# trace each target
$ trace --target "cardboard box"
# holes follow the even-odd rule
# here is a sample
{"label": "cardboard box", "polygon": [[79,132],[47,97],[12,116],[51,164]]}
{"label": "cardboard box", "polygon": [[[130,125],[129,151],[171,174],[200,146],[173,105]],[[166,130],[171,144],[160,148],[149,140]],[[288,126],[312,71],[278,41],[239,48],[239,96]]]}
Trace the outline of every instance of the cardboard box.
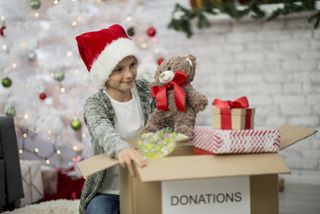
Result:
{"label": "cardboard box", "polygon": [[[279,213],[278,195],[278,174],[290,172],[281,155],[277,153],[261,154],[229,155],[222,155],[218,156],[208,155],[194,156],[192,150],[193,145],[189,143],[177,147],[170,157],[154,160],[148,160],[148,165],[143,168],[135,168],[139,175],[136,177],[131,177],[126,169],[121,168],[120,173],[120,188],[121,214],[159,214],[163,213],[162,201],[167,200],[163,198],[163,190],[162,186],[167,186],[166,182],[175,181],[187,182],[200,181],[215,178],[243,178],[247,177],[249,188],[250,197],[249,209],[248,213],[255,214],[275,214]],[[288,125],[284,125],[279,128],[281,135],[281,150],[291,145],[298,141],[314,134],[315,130]],[[102,154],[78,163],[79,169],[85,177],[90,175],[98,171],[112,166],[118,164],[117,160],[113,160]],[[223,213],[239,213],[237,209],[232,211]],[[207,213],[200,210],[197,213]],[[179,214],[181,212],[175,212],[175,214]]]}
{"label": "cardboard box", "polygon": [[255,109],[253,108],[240,108],[222,109],[215,107],[213,109],[213,127],[217,129],[237,129],[235,130],[244,129],[250,129],[254,128],[254,119]]}

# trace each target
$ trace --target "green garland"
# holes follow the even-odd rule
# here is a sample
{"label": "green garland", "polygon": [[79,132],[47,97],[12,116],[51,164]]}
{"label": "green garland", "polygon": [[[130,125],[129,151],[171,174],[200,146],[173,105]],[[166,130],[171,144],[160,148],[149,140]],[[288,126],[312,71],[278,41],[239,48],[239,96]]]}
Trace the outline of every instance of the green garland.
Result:
{"label": "green garland", "polygon": [[[191,37],[193,33],[191,21],[195,20],[198,28],[210,27],[210,23],[206,15],[217,15],[222,13],[227,14],[231,17],[237,20],[241,19],[245,16],[249,16],[255,19],[263,19],[267,21],[273,20],[280,16],[289,15],[287,14],[293,13],[309,11],[316,11],[309,17],[308,22],[313,23],[314,29],[318,28],[320,20],[320,11],[316,7],[316,0],[285,0],[281,1],[253,0],[248,0],[246,4],[242,4],[240,8],[238,3],[233,0],[202,0],[202,4],[201,7],[197,7],[190,9],[184,7],[177,3],[172,14],[172,19],[169,24],[168,27],[173,29],[177,31],[181,31],[185,33],[187,37]],[[277,2],[282,2],[284,6],[275,10],[271,14],[267,14],[263,9],[259,8],[261,4],[270,3],[274,3]]]}

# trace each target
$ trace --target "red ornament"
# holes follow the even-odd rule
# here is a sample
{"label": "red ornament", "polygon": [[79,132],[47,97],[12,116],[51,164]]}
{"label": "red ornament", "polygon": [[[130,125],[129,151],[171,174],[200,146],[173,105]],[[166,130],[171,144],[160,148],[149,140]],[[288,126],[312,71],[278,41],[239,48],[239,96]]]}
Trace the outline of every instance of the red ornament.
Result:
{"label": "red ornament", "polygon": [[249,2],[249,0],[239,0],[239,3],[243,5],[250,3]]}
{"label": "red ornament", "polygon": [[47,98],[47,94],[43,92],[39,94],[39,98],[42,100],[45,100]]}
{"label": "red ornament", "polygon": [[147,35],[150,37],[154,37],[156,34],[156,29],[153,27],[149,27],[147,30]]}
{"label": "red ornament", "polygon": [[189,0],[190,6],[191,4],[192,9],[199,9],[202,4],[202,1],[193,0]]}
{"label": "red ornament", "polygon": [[159,57],[157,60],[157,64],[160,65],[164,60],[164,58],[163,57]]}
{"label": "red ornament", "polygon": [[4,24],[0,29],[0,35],[1,37],[5,37],[4,32],[4,31],[6,28],[6,27]]}
{"label": "red ornament", "polygon": [[[205,4],[204,0],[189,0],[189,2],[193,10],[200,10],[204,8],[204,4]],[[218,3],[224,0],[216,0],[213,2],[216,2]]]}

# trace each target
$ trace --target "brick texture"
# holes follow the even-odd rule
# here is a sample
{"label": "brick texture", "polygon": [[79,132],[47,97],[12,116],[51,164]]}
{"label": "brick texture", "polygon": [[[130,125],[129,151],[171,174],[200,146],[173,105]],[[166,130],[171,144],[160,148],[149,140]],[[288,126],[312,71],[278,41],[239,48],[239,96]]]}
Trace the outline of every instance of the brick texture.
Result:
{"label": "brick texture", "polygon": [[[316,129],[320,129],[320,38],[319,30],[315,30],[307,21],[308,16],[291,18],[279,19],[269,22],[249,20],[237,22],[230,20],[216,22],[212,18],[210,29],[195,29],[195,34],[190,40],[182,34],[167,28],[175,2],[167,0],[158,0],[154,1],[145,1],[145,7],[144,14],[158,30],[157,36],[159,45],[165,52],[167,57],[191,53],[197,56],[198,61],[197,72],[193,85],[207,96],[210,102],[215,98],[231,99],[246,95],[249,99],[251,105],[257,107],[255,127],[276,127],[284,123],[304,126]],[[289,166],[293,170],[292,176],[308,181],[316,182],[315,176],[319,178],[320,172],[320,134],[305,140],[282,152]],[[197,125],[211,125],[212,121],[210,105],[206,110],[200,113],[197,119]],[[188,6],[188,1],[179,0],[182,5]]]}

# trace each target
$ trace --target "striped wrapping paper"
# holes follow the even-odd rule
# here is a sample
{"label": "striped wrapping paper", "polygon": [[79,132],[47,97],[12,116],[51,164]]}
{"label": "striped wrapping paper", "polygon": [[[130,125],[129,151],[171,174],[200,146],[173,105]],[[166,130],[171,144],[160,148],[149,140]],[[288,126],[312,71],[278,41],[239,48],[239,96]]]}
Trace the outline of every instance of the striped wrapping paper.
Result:
{"label": "striped wrapping paper", "polygon": [[214,154],[242,153],[259,153],[274,152],[278,152],[280,147],[280,131],[276,129],[266,129],[256,130],[252,129],[240,130],[227,130],[215,129],[211,127],[195,127],[195,131],[194,146],[197,148],[208,151]]}

